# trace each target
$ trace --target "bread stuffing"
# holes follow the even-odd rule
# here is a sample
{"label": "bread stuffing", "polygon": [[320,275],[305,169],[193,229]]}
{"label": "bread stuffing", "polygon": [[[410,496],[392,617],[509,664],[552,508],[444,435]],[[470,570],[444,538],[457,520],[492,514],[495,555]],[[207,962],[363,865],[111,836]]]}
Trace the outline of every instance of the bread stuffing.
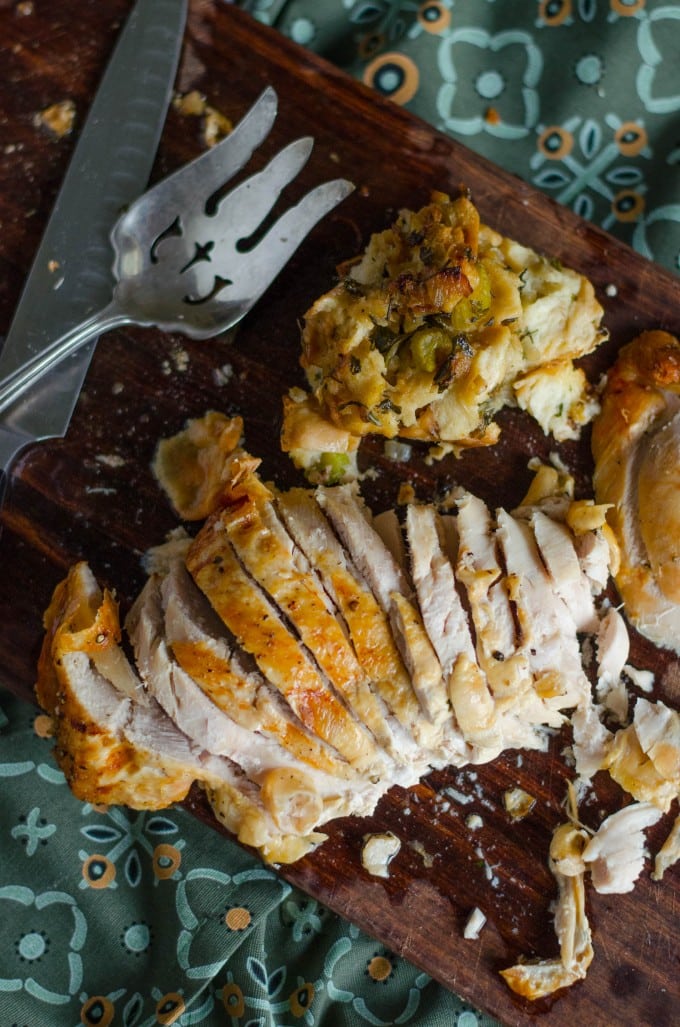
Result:
{"label": "bread stuffing", "polygon": [[[470,491],[456,487],[440,505],[413,501],[403,510],[373,515],[355,483],[281,490],[259,477],[259,461],[242,447],[242,423],[211,414],[160,445],[154,468],[181,517],[199,521],[195,537],[179,529],[146,556],[148,578],[121,626],[113,594],[101,589],[85,563],[77,564],[55,591],[46,619],[36,695],[55,722],[56,757],[76,795],[90,802],[123,803],[134,808],[161,808],[185,797],[193,783],[203,788],[218,820],[270,863],[293,862],[325,841],[324,825],[340,816],[368,816],[390,787],[415,785],[430,770],[486,763],[507,750],[546,750],[553,730],[571,725],[574,775],[582,790],[598,772],[607,771],[630,798],[597,832],[578,823],[573,802],[568,823],[555,833],[549,861],[560,891],[555,918],[560,959],[519,965],[503,972],[509,987],[532,999],[583,978],[593,954],[585,912],[585,883],[605,892],[630,891],[643,866],[644,830],[668,811],[680,791],[680,714],[627,689],[625,623],[601,592],[619,556],[604,506],[574,499],[574,482],[565,471],[538,463],[528,495],[516,510],[490,507]],[[677,856],[676,832],[670,836],[656,869],[659,877]],[[506,801],[508,814],[521,821],[535,800],[523,792],[519,803]],[[393,852],[380,834],[370,841],[384,868]],[[370,845],[361,858],[372,874],[377,863]],[[589,678],[585,648],[595,655],[596,667]],[[612,707],[611,690],[627,701]]]}
{"label": "bread stuffing", "polygon": [[430,203],[417,212],[403,210],[390,228],[373,236],[363,254],[340,268],[340,282],[313,304],[304,317],[301,362],[311,391],[294,390],[284,402],[282,449],[319,481],[351,475],[356,440],[369,433],[433,443],[439,456],[450,449],[490,445],[498,440],[500,431],[494,415],[505,405],[521,407],[557,440],[574,439],[600,408],[594,391],[575,361],[593,350],[607,337],[601,323],[603,311],[588,279],[481,224],[478,211],[469,198],[433,193]]}

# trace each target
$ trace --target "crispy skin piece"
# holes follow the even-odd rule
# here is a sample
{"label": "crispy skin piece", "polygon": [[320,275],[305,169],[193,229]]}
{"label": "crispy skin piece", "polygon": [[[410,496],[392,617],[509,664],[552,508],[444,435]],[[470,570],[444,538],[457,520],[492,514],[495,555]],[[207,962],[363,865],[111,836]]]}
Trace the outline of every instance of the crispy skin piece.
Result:
{"label": "crispy skin piece", "polygon": [[[115,690],[92,666],[90,657],[100,651],[117,646],[120,634],[117,610],[109,593],[102,595],[86,563],[77,563],[57,587],[45,616],[46,633],[39,660],[36,695],[41,705],[54,719],[56,744],[55,755],[71,789],[78,798],[94,803],[125,804],[139,809],[164,807],[184,798],[197,775],[196,763],[158,757],[151,740],[176,733],[173,724],[150,707],[136,705]],[[142,730],[148,731],[150,744],[144,747],[130,743],[122,729],[136,713]]]}
{"label": "crispy skin piece", "polygon": [[243,422],[241,417],[228,417],[221,413],[210,411],[202,417],[189,420],[183,431],[167,438],[161,439],[157,447],[152,465],[155,476],[166,492],[179,516],[188,521],[205,519],[216,506],[224,484],[224,475],[227,457],[237,448],[243,433]]}
{"label": "crispy skin piece", "polygon": [[619,545],[621,557],[615,580],[629,621],[654,642],[680,652],[680,341],[662,330],[643,333],[621,350],[611,370],[602,397],[602,410],[593,425],[592,449],[595,462],[594,483],[597,502],[611,505],[607,518]]}

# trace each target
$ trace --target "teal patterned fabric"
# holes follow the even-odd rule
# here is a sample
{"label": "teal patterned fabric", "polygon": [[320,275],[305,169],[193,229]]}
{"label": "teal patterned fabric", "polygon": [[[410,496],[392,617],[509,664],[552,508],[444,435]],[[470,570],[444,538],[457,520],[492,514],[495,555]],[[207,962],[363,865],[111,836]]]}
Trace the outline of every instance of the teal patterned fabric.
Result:
{"label": "teal patterned fabric", "polygon": [[0,924],[0,1027],[151,1027],[158,1024],[204,1027],[360,1027],[399,1024],[438,1027],[495,1027],[495,1021],[468,1006],[410,964],[288,884],[233,842],[198,822],[181,808],[139,813],[119,807],[98,808],[76,801],[52,759],[48,719],[32,706],[0,690]]}
{"label": "teal patterned fabric", "polygon": [[326,58],[459,141],[541,189],[545,193],[634,247],[641,254],[677,272],[680,266],[680,3],[660,0],[340,0],[249,0],[244,5],[254,16]]}
{"label": "teal patterned fabric", "polygon": [[[52,758],[46,720],[31,706],[0,691],[0,918],[0,1027],[75,1027],[79,1024],[149,1027],[156,1024],[255,1027],[358,1027],[399,1023],[426,1027],[493,1027],[494,1020],[476,1011],[347,922],[290,887],[237,846],[177,808],[150,814],[81,804],[72,797]],[[321,54],[388,97],[606,229],[668,269],[680,270],[680,4],[657,0],[252,0],[243,3],[257,18]]]}

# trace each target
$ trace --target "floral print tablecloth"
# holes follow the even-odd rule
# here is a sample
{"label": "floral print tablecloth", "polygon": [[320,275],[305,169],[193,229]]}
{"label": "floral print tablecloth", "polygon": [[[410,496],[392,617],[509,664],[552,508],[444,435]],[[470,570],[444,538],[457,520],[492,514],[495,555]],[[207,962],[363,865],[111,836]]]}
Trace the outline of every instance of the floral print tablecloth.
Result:
{"label": "floral print tablecloth", "polygon": [[[0,918],[0,1027],[76,1027],[80,1025],[147,1027],[153,1024],[334,1027],[399,1024],[451,1027],[491,1027],[494,1023],[359,930],[290,887],[249,855],[178,808],[152,814],[82,805],[73,798],[52,759],[47,720],[34,708],[0,692]],[[366,83],[632,245],[640,253],[677,272],[680,266],[680,4],[643,0],[251,0],[242,4],[257,18],[320,53]]]}
{"label": "floral print tablecloth", "polygon": [[32,706],[0,690],[0,1027],[151,1027],[158,1024],[237,1027],[357,1027],[399,1024],[439,1027],[493,1027],[495,1021],[475,1011],[404,960],[288,884],[230,840],[198,822],[182,809],[138,813],[119,807],[98,808],[75,800],[53,760],[48,718]]}
{"label": "floral print tablecloth", "polygon": [[680,265],[680,3],[658,0],[291,0],[247,0],[242,4],[257,18],[317,52],[446,133],[524,179],[629,244],[645,256],[678,272]]}

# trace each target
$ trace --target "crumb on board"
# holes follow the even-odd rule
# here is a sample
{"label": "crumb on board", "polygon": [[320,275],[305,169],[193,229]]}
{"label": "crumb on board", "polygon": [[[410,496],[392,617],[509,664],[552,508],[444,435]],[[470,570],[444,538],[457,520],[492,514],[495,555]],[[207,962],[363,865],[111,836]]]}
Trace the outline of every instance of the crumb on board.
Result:
{"label": "crumb on board", "polygon": [[401,482],[397,498],[397,503],[400,505],[407,505],[415,501],[415,490],[411,484],[407,482]]}
{"label": "crumb on board", "polygon": [[515,787],[505,791],[503,797],[505,809],[513,820],[520,820],[527,816],[533,808],[536,802],[536,798],[519,787]]}
{"label": "crumb on board", "polygon": [[185,94],[176,94],[173,103],[174,108],[183,116],[200,118],[202,122],[203,141],[209,148],[215,145],[227,136],[233,130],[233,125],[230,119],[208,103],[206,97],[197,90],[193,90]]}
{"label": "crumb on board", "polygon": [[35,123],[37,127],[45,127],[58,139],[70,134],[73,128],[76,110],[74,100],[66,99],[50,105],[35,115]]}
{"label": "crumb on board", "polygon": [[107,454],[101,453],[96,455],[95,460],[100,464],[113,469],[121,467],[126,464],[125,458],[117,454]]}
{"label": "crumb on board", "polygon": [[363,868],[371,875],[385,878],[389,877],[389,864],[399,851],[401,847],[401,840],[392,832],[388,832],[369,834],[365,836],[361,855]]}
{"label": "crumb on board", "polygon": [[424,867],[428,869],[432,867],[434,863],[434,855],[428,852],[424,845],[419,840],[415,839],[409,842],[409,847],[421,857]]}
{"label": "crumb on board", "polygon": [[219,367],[214,369],[213,374],[214,381],[217,386],[223,386],[227,384],[232,380],[234,373],[234,369],[232,365],[227,363]]}
{"label": "crumb on board", "polygon": [[466,922],[463,932],[463,937],[467,940],[476,940],[479,936],[482,929],[486,923],[486,915],[476,906],[471,912]]}

